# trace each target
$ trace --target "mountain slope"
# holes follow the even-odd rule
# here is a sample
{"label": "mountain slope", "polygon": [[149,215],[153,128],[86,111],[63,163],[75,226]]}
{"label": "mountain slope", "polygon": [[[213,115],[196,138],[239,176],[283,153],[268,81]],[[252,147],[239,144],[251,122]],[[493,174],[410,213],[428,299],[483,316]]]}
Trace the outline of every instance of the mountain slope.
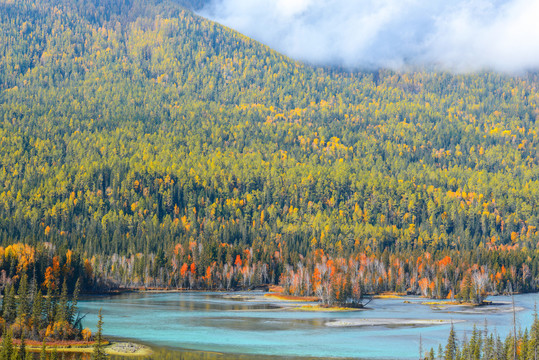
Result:
{"label": "mountain slope", "polygon": [[[472,264],[479,258],[496,269],[497,260],[485,249],[537,249],[539,202],[537,76],[509,77],[492,73],[463,75],[440,73],[350,73],[336,69],[311,68],[287,58],[231,30],[201,18],[177,4],[167,2],[1,1],[0,67],[0,226],[2,243],[47,241],[95,254],[171,253],[174,245],[196,243],[205,245],[202,270],[214,261],[230,261],[245,248],[255,248],[266,263],[279,250],[284,264],[294,264],[317,249],[341,256],[363,252],[404,254],[430,252],[439,260],[452,251],[461,251]],[[536,253],[519,251],[511,255],[520,270],[524,263],[537,276]],[[234,252],[220,254],[220,244],[234,245]]]}

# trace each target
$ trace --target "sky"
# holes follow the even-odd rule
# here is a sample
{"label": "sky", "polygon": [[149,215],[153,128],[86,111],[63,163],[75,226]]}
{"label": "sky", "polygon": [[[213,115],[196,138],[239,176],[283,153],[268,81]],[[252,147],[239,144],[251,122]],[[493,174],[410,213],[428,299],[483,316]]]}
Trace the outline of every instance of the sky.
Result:
{"label": "sky", "polygon": [[204,16],[230,27],[295,59],[318,65],[336,65],[352,68],[389,68],[397,70],[425,66],[458,72],[489,70],[516,73],[539,68],[539,0],[212,0],[199,13]]}

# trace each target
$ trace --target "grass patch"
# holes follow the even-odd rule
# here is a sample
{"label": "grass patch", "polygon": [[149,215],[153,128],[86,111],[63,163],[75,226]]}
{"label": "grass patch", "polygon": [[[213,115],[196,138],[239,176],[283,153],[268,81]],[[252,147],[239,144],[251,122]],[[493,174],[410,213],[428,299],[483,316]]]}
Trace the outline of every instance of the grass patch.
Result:
{"label": "grass patch", "polygon": [[381,294],[373,296],[375,297],[373,298],[377,299],[402,299],[403,297],[403,296],[396,294]]}
{"label": "grass patch", "polygon": [[305,296],[305,297],[301,296],[285,295],[281,293],[269,293],[264,295],[265,298],[268,298],[276,300],[284,301],[305,302],[315,302],[319,300],[317,297],[309,297]]}
{"label": "grass patch", "polygon": [[[111,343],[103,340],[104,350],[107,355],[126,356],[148,356],[153,353],[150,347],[134,343],[120,342],[116,343],[116,342]],[[74,353],[92,353],[94,350],[94,342],[76,341],[57,341],[55,342],[46,342],[46,351],[49,353],[55,349],[59,352]],[[42,343],[37,341],[27,340],[25,345],[30,352],[40,352],[42,348]],[[19,345],[20,340],[14,340],[14,345]]]}
{"label": "grass patch", "polygon": [[361,310],[360,308],[340,307],[336,306],[332,306],[312,305],[305,305],[300,307],[294,308],[291,310],[302,311],[323,312],[338,312],[357,311]]}
{"label": "grass patch", "polygon": [[482,302],[478,304],[469,302],[465,302],[453,301],[455,300],[447,301],[441,300],[439,301],[429,301],[421,302],[422,305],[439,305],[444,306],[442,305],[449,306],[461,306],[474,307],[481,306],[492,305],[492,301],[482,301]]}

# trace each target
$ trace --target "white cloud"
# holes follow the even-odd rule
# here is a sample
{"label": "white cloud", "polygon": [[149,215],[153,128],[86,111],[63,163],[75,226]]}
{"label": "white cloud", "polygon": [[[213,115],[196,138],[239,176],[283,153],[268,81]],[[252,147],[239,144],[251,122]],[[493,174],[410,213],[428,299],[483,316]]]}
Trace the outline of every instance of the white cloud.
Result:
{"label": "white cloud", "polygon": [[434,65],[457,71],[492,69],[512,72],[539,68],[539,0],[348,0],[213,0],[200,14],[232,28],[294,58],[317,64],[336,64],[351,67],[380,67],[401,68],[407,66]]}

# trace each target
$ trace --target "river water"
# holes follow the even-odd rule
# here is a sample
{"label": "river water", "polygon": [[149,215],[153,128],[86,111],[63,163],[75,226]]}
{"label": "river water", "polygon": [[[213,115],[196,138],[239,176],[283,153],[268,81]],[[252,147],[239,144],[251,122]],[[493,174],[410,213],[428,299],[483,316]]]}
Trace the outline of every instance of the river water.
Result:
{"label": "river water", "polygon": [[[475,308],[456,306],[436,306],[420,304],[426,299],[408,297],[399,299],[374,299],[368,306],[369,310],[346,312],[305,312],[279,307],[284,304],[263,297],[261,292],[238,293],[184,292],[180,293],[138,293],[87,298],[79,302],[80,312],[87,315],[82,323],[94,331],[98,310],[102,309],[105,335],[131,339],[160,347],[240,354],[315,357],[378,359],[417,359],[419,355],[419,340],[421,335],[423,349],[437,348],[440,343],[445,344],[450,328],[450,323],[416,325],[400,325],[405,320],[451,320],[459,337],[463,337],[466,332],[470,338],[474,323],[482,330],[486,323],[490,331],[496,331],[503,338],[512,331],[513,317],[511,297],[501,296],[489,298],[495,303],[491,306]],[[517,328],[530,327],[538,294],[524,294],[514,296]],[[386,325],[376,325],[341,327],[327,324],[349,324],[358,319],[376,319]]]}

